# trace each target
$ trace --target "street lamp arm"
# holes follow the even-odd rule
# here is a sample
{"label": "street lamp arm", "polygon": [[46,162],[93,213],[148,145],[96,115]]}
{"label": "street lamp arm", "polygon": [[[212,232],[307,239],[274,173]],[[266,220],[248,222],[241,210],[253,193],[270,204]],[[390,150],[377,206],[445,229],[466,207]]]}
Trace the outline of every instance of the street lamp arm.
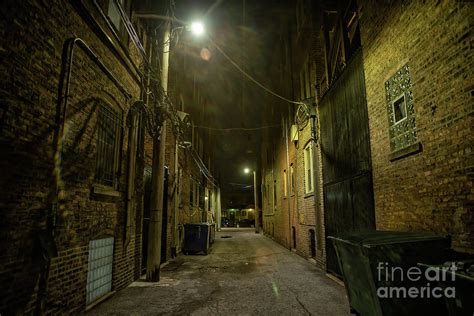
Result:
{"label": "street lamp arm", "polygon": [[184,26],[190,23],[188,23],[182,20],[175,18],[177,17],[172,17],[163,15],[146,13],[135,12],[132,14],[132,18],[133,17],[144,19],[149,19],[162,20],[166,21],[175,22]]}

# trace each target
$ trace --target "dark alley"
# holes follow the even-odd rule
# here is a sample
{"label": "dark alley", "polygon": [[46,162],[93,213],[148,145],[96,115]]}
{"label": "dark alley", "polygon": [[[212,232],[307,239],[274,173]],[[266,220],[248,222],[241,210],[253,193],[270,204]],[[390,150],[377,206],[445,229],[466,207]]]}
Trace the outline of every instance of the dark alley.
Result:
{"label": "dark alley", "polygon": [[474,53],[474,1],[442,0],[1,0],[0,13],[0,315],[300,315],[412,316],[417,315],[473,316],[474,310]]}
{"label": "dark alley", "polygon": [[87,315],[156,315],[160,314],[177,315],[349,315],[349,308],[343,286],[327,278],[324,272],[318,269],[314,265],[267,238],[255,233],[251,228],[226,228],[216,235],[216,240],[209,255],[181,256],[171,260],[169,264],[162,268],[161,282],[149,283],[144,280],[137,281],[98,307],[90,311]]}

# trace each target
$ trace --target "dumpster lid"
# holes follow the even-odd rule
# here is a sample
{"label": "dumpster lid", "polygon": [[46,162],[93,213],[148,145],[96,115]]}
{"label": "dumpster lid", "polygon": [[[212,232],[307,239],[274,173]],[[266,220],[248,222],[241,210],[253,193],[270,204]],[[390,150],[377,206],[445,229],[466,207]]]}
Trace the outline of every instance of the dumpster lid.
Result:
{"label": "dumpster lid", "polygon": [[201,222],[199,223],[185,223],[184,226],[210,226],[211,224],[212,223],[205,222]]}
{"label": "dumpster lid", "polygon": [[329,236],[328,238],[335,240],[341,241],[347,243],[366,247],[370,247],[374,246],[400,243],[421,241],[440,240],[450,239],[448,236],[442,236],[429,233],[411,232],[389,231],[365,231],[367,232],[350,233],[341,235],[337,237]]}

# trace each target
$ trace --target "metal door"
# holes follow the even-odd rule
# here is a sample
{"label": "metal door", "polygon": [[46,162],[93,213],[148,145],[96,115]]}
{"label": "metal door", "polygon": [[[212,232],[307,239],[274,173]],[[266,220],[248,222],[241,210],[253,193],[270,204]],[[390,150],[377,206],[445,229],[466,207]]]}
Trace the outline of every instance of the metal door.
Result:
{"label": "metal door", "polygon": [[89,304],[93,302],[97,299],[111,291],[112,287],[112,275],[113,255],[114,237],[110,237],[96,240],[89,241],[89,254],[86,291],[86,304]]}
{"label": "metal door", "polygon": [[[364,74],[363,69],[362,55],[360,51],[352,60],[343,73],[324,97],[320,104],[320,120],[321,146],[323,161],[323,185],[324,191],[326,236],[336,236],[342,233],[375,229],[375,223],[372,180],[369,136]],[[331,272],[340,275],[336,255],[331,241],[327,239],[326,246],[327,269]]]}

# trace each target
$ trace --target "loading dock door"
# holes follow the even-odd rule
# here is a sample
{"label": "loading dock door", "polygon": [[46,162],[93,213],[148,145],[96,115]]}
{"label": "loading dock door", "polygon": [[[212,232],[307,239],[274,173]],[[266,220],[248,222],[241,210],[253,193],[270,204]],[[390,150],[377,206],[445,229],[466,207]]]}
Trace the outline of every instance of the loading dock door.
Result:
{"label": "loading dock door", "polygon": [[[375,222],[369,135],[364,73],[363,68],[362,55],[360,51],[350,63],[321,101],[319,111],[320,117],[321,148],[323,160],[323,184],[324,192],[326,236],[337,236],[344,233],[371,230],[375,230]],[[327,270],[337,275],[340,275],[336,254],[331,241],[326,239],[326,250]]]}
{"label": "loading dock door", "polygon": [[114,238],[112,237],[89,241],[89,254],[87,278],[86,297],[86,303],[87,305],[95,301],[95,300],[111,291],[112,287],[112,271]]}

